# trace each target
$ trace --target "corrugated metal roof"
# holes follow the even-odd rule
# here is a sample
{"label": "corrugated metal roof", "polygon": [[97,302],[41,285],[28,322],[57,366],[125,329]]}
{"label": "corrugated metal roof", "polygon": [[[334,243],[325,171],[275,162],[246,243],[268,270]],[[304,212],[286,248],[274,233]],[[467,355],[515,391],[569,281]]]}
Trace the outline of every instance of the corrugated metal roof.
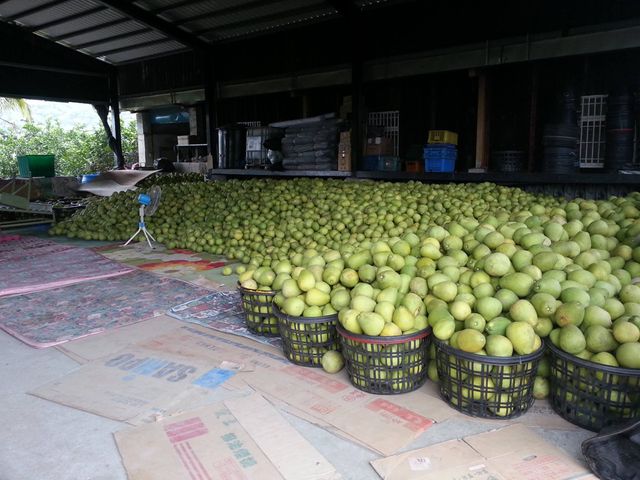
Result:
{"label": "corrugated metal roof", "polygon": [[207,35],[215,35],[215,40],[228,40],[234,38],[260,34],[264,34],[300,25],[327,20],[329,18],[339,15],[334,9],[323,8],[309,14],[292,16],[283,15],[282,18],[265,22],[257,22],[253,25],[245,25],[236,27],[230,26],[223,26]]}
{"label": "corrugated metal roof", "polygon": [[108,56],[109,60],[115,63],[120,63],[132,61],[141,58],[146,58],[171,52],[175,52],[185,50],[185,47],[180,43],[173,41],[169,41],[163,44],[145,47],[142,47],[115,54]]}
{"label": "corrugated metal roof", "polygon": [[263,6],[254,6],[248,9],[231,13],[212,16],[207,17],[201,20],[194,20],[183,25],[192,32],[199,32],[207,29],[223,27],[228,24],[233,24],[240,22],[248,21],[259,24],[262,17],[274,15],[281,15],[283,18],[291,16],[286,14],[291,10],[308,7],[315,7],[316,10],[327,10],[327,4],[322,0],[285,0]]}
{"label": "corrugated metal roof", "polygon": [[104,52],[125,47],[132,45],[138,45],[152,41],[161,40],[167,40],[167,37],[155,31],[152,31],[109,41],[90,47],[83,48],[84,50],[95,56],[101,56]]}
{"label": "corrugated metal roof", "polygon": [[[33,31],[37,34],[111,63],[127,62],[184,49],[204,39],[209,43],[269,33],[283,29],[326,20],[340,15],[328,0],[139,0],[118,4],[111,0],[0,0],[0,20],[13,21]],[[365,9],[406,0],[352,0],[357,9]]]}
{"label": "corrugated metal roof", "polygon": [[[63,3],[39,11],[30,15],[23,16],[21,15],[18,20],[21,23],[28,25],[39,25],[51,21],[59,20],[78,13],[85,11],[89,8],[95,7],[98,5],[93,2],[85,0],[70,0]],[[26,9],[22,11],[27,11]]]}
{"label": "corrugated metal roof", "polygon": [[0,15],[3,17],[11,17],[20,12],[32,9],[34,7],[40,6],[45,4],[50,3],[49,0],[23,0],[16,2],[5,2],[0,5]]}
{"label": "corrugated metal roof", "polygon": [[106,24],[115,20],[124,18],[119,13],[109,10],[103,10],[89,14],[80,18],[69,20],[61,24],[49,27],[46,30],[46,35],[53,38],[87,28],[93,28],[100,29],[101,25]]}

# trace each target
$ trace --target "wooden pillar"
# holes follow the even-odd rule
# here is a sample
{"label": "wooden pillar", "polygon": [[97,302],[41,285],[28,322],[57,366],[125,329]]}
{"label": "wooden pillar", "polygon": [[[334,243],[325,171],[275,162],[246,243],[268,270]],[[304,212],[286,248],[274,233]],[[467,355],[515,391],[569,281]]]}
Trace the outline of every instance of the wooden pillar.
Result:
{"label": "wooden pillar", "polygon": [[489,130],[490,126],[489,117],[489,88],[487,74],[485,71],[478,74],[478,94],[477,113],[476,136],[476,159],[475,164],[476,168],[488,169],[489,149],[490,149],[489,140]]}

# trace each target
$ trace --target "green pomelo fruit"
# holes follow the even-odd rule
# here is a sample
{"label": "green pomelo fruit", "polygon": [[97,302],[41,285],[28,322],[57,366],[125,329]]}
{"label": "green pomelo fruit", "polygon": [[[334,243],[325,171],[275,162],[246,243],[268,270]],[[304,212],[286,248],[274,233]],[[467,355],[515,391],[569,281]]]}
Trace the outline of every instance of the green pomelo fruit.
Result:
{"label": "green pomelo fruit", "polygon": [[501,253],[493,253],[484,258],[484,265],[483,267],[485,272],[491,276],[497,277],[501,277],[508,273],[508,272],[511,267],[511,262],[509,258],[505,255]]}
{"label": "green pomelo fruit", "polygon": [[340,353],[334,350],[330,350],[323,354],[321,361],[322,368],[328,373],[334,374],[340,371],[344,366],[344,359]]}
{"label": "green pomelo fruit", "polygon": [[458,348],[463,351],[471,353],[475,353],[483,349],[485,345],[486,341],[485,336],[480,332],[476,330],[472,329],[465,329],[459,332],[457,339]]}
{"label": "green pomelo fruit", "polygon": [[487,322],[498,316],[502,313],[503,309],[503,304],[497,298],[491,297],[484,297],[477,300],[475,304],[475,308],[476,312],[480,314]]}
{"label": "green pomelo fruit", "polygon": [[515,272],[502,277],[499,282],[500,287],[513,291],[519,298],[523,298],[529,295],[535,281],[530,276],[520,272]]}
{"label": "green pomelo fruit", "polygon": [[618,347],[618,343],[614,337],[612,331],[600,325],[594,325],[586,329],[585,339],[586,338],[587,349],[593,353],[608,352],[614,351]]}
{"label": "green pomelo fruit", "polygon": [[636,369],[640,369],[640,343],[635,342],[633,343],[625,343],[619,346],[615,353],[616,358],[620,366],[626,368]]}
{"label": "green pomelo fruit", "polygon": [[569,325],[579,326],[583,322],[585,314],[585,308],[579,303],[575,302],[563,303],[558,307],[554,315],[554,321],[560,328]]}
{"label": "green pomelo fruit", "polygon": [[558,343],[559,347],[564,351],[571,354],[577,354],[586,349],[586,340],[582,331],[575,325],[569,324],[562,327],[559,334]]}
{"label": "green pomelo fruit", "polygon": [[359,314],[357,318],[359,324],[361,328],[365,335],[374,336],[378,336],[382,331],[385,325],[384,319],[379,315],[371,311],[369,312],[364,312]]}
{"label": "green pomelo fruit", "polygon": [[513,354],[513,346],[510,340],[506,337],[502,335],[487,335],[485,349],[488,356],[508,357]]}
{"label": "green pomelo fruit", "polygon": [[527,355],[535,351],[536,341],[536,335],[532,326],[524,322],[512,322],[506,329],[506,335],[513,345],[514,350],[520,355]]}
{"label": "green pomelo fruit", "polygon": [[512,305],[509,311],[511,318],[516,322],[524,322],[532,326],[536,325],[538,318],[535,307],[528,300],[520,299]]}
{"label": "green pomelo fruit", "polygon": [[551,294],[540,292],[533,295],[530,300],[536,311],[538,317],[549,317],[553,316],[557,308],[556,304],[556,300]]}
{"label": "green pomelo fruit", "polygon": [[630,322],[620,322],[613,326],[613,335],[616,341],[620,343],[630,343],[637,342],[640,338],[640,329],[634,324]]}

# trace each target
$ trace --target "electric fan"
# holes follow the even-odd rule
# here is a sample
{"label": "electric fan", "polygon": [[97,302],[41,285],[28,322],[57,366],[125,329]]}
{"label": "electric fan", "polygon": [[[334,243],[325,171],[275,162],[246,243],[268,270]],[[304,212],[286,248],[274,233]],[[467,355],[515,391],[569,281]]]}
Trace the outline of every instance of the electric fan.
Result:
{"label": "electric fan", "polygon": [[155,239],[147,229],[145,222],[145,216],[152,216],[156,211],[160,203],[161,191],[160,186],[153,186],[146,195],[143,193],[138,195],[137,200],[140,205],[139,210],[139,214],[140,218],[139,222],[139,226],[137,230],[132,236],[124,245],[125,247],[141,233],[143,234],[147,242],[152,249],[154,248],[151,241],[156,241]]}

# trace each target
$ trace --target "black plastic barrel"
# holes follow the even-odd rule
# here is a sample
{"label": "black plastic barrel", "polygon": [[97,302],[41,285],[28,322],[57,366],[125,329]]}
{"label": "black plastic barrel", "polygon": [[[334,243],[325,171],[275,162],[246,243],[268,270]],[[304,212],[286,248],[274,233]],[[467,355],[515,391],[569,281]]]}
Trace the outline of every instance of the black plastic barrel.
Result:
{"label": "black plastic barrel", "polygon": [[576,98],[575,94],[571,89],[562,93],[560,97],[558,117],[559,122],[563,124],[576,125],[577,123],[577,109]]}
{"label": "black plastic barrel", "polygon": [[218,168],[228,169],[237,168],[244,168],[245,164],[246,148],[246,127],[236,124],[232,124],[218,128]]}
{"label": "black plastic barrel", "polygon": [[619,96],[609,96],[607,100],[607,104],[606,125],[608,130],[632,129],[635,122],[633,108],[633,97],[630,95],[621,95]]}
{"label": "black plastic barrel", "polygon": [[543,155],[544,171],[548,173],[567,174],[571,174],[577,172],[579,168],[579,161],[577,151],[578,129],[577,125],[570,123],[562,123],[558,124],[548,124],[544,126],[543,133]]}
{"label": "black plastic barrel", "polygon": [[632,95],[625,93],[623,94],[609,95],[607,102],[606,129],[607,129],[606,140],[605,169],[612,172],[615,172],[624,168],[633,161],[635,117],[634,116],[634,99]]}
{"label": "black plastic barrel", "polygon": [[625,168],[628,164],[632,163],[634,146],[634,128],[626,129],[607,129],[605,163],[605,169],[614,172]]}

